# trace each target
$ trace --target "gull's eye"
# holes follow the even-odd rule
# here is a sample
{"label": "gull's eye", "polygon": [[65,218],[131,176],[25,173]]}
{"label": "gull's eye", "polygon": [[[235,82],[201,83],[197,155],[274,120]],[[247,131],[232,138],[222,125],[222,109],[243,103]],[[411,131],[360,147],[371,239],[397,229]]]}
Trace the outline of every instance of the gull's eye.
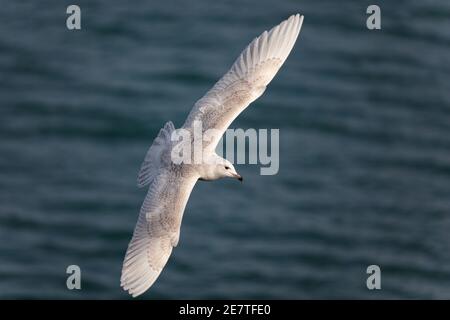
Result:
{"label": "gull's eye", "polygon": [[227,166],[225,166],[225,168],[226,170],[231,169]]}

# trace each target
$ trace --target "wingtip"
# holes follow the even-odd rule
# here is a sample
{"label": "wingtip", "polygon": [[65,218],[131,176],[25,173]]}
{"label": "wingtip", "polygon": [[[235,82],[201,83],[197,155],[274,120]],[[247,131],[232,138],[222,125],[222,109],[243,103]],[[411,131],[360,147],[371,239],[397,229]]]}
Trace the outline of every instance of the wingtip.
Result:
{"label": "wingtip", "polygon": [[301,25],[304,19],[304,15],[303,15],[299,13],[295,13],[297,14],[292,14],[294,15],[290,16],[288,20],[290,19],[294,19],[298,20],[300,25]]}
{"label": "wingtip", "polygon": [[[303,15],[299,13],[295,13],[297,14],[292,14],[289,18],[284,21],[288,23],[289,24],[294,23],[298,25],[298,29],[300,30],[302,26],[304,18],[304,15]],[[293,22],[294,21],[296,22]]]}
{"label": "wingtip", "polygon": [[136,290],[132,288],[125,283],[122,283],[122,280],[120,285],[124,291],[125,291],[134,298],[135,298],[143,294],[146,290],[142,291]]}
{"label": "wingtip", "polygon": [[298,14],[297,15],[299,18],[299,25],[301,29],[301,27],[304,19],[304,15]]}
{"label": "wingtip", "polygon": [[299,32],[301,30],[304,18],[304,15],[300,14],[301,13],[297,13],[293,15],[289,18],[289,20],[291,19],[295,20],[295,22],[297,26]]}

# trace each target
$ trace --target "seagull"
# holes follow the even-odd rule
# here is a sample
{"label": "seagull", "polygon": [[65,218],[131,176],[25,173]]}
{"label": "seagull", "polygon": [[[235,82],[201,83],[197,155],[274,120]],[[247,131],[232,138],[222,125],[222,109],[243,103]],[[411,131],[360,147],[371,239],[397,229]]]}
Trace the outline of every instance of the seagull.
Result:
{"label": "seagull", "polygon": [[132,238],[128,246],[122,267],[121,282],[122,288],[134,297],[141,295],[153,285],[170,257],[172,250],[178,244],[183,213],[192,190],[198,180],[214,180],[227,177],[243,180],[230,162],[216,154],[215,149],[222,135],[237,116],[252,102],[261,96],[287,58],[293,47],[299,34],[303,21],[303,15],[295,14],[270,30],[264,32],[252,41],[240,55],[226,74],[199,100],[195,104],[181,129],[192,132],[196,122],[201,122],[203,134],[209,129],[213,129],[220,133],[210,137],[206,144],[202,145],[203,159],[201,163],[173,163],[172,154],[175,145],[172,136],[176,130],[172,122],[167,122],[156,137],[146,155],[138,175],[137,183],[139,187],[149,186],[147,195],[142,205]]}

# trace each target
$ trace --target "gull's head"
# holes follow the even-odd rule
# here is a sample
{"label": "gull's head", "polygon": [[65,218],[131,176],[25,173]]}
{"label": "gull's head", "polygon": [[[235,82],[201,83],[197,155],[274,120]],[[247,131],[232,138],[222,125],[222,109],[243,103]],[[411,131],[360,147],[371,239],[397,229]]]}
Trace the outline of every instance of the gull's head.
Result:
{"label": "gull's head", "polygon": [[224,163],[217,165],[220,167],[216,168],[222,173],[221,177],[230,177],[238,180],[242,182],[243,180],[242,176],[239,174],[237,172],[231,162],[225,159]]}
{"label": "gull's head", "polygon": [[238,174],[231,162],[215,154],[213,154],[210,159],[209,165],[205,166],[204,172],[202,172],[201,176],[203,180],[214,180],[227,177],[236,179],[240,181],[243,181],[242,175]]}

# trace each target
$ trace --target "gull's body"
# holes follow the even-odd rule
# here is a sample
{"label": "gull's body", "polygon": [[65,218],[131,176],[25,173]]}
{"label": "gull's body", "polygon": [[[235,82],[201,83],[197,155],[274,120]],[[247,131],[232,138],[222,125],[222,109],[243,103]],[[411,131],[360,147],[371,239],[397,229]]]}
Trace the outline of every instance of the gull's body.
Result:
{"label": "gull's body", "polygon": [[[159,276],[179,238],[182,216],[192,189],[198,180],[213,180],[225,177],[232,177],[242,179],[229,161],[221,158],[214,152],[221,135],[216,135],[203,146],[204,164],[176,164],[171,161],[171,152],[174,145],[170,137],[175,129],[172,123],[168,122],[160,132],[150,148],[142,165],[138,180],[138,186],[149,185],[149,190],[141,209],[137,224],[123,263],[121,286],[135,297],[147,290]],[[209,92],[196,103],[185,122],[182,128],[193,132],[195,121],[201,121],[203,133],[209,129],[214,129],[223,134],[234,119],[252,102],[262,95],[268,84],[273,78],[292,50],[301,28],[303,17],[297,14],[284,21],[279,25],[255,38],[241,54],[230,69],[214,86]]]}

